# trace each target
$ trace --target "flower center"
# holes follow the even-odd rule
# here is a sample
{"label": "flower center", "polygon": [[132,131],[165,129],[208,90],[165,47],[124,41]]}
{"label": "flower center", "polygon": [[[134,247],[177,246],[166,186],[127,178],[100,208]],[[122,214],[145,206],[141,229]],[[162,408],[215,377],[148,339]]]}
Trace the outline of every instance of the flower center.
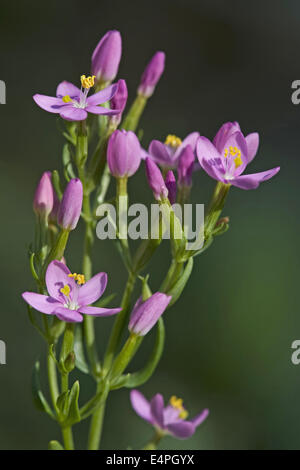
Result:
{"label": "flower center", "polygon": [[165,145],[167,145],[175,149],[176,149],[182,144],[182,140],[178,137],[175,135],[171,135],[171,134],[167,136],[165,141]]}
{"label": "flower center", "polygon": [[69,274],[68,277],[70,277],[74,279],[77,283],[78,285],[82,285],[85,284],[86,280],[85,282],[85,276],[83,274],[79,274],[75,273],[73,274]]}
{"label": "flower center", "polygon": [[85,75],[81,75],[80,79],[81,81],[81,88],[80,92],[79,101],[76,99],[72,99],[69,95],[65,95],[62,99],[62,101],[66,104],[72,104],[75,108],[79,108],[84,109],[86,106],[86,102],[87,98],[90,88],[94,86],[96,76],[90,76],[86,77]]}
{"label": "flower center", "polygon": [[183,401],[181,398],[177,398],[174,394],[170,399],[170,405],[175,409],[179,411],[179,418],[183,419],[183,420],[187,418],[188,414],[187,410],[185,409],[183,405]]}
{"label": "flower center", "polygon": [[224,157],[227,158],[230,156],[234,157],[235,168],[237,168],[243,164],[243,162],[241,156],[241,151],[238,147],[234,146],[229,146],[229,148],[225,148],[224,153]]}

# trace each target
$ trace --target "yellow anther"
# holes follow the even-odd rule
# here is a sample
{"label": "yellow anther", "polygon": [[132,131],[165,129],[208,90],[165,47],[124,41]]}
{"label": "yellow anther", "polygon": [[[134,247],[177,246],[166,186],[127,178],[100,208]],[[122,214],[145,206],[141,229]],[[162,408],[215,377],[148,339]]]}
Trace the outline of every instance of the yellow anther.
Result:
{"label": "yellow anther", "polygon": [[170,403],[172,407],[180,410],[183,408],[183,401],[182,399],[175,397],[177,396],[172,396],[170,399]]}
{"label": "yellow anther", "polygon": [[70,292],[70,288],[69,285],[65,285],[64,287],[60,289],[60,292],[66,296],[67,297],[69,297]]}
{"label": "yellow anther", "polygon": [[83,88],[88,89],[94,86],[95,82],[96,75],[85,77],[87,76],[83,75],[81,77],[81,84]]}
{"label": "yellow anther", "polygon": [[62,98],[62,99],[64,103],[69,103],[73,101],[70,97],[71,96],[67,95]]}
{"label": "yellow anther", "polygon": [[228,148],[225,148],[224,155],[225,158],[229,157],[228,156],[228,151],[229,153]]}
{"label": "yellow anther", "polygon": [[188,412],[188,411],[184,409],[180,412],[179,417],[179,418],[183,419],[183,420],[187,418],[189,413]]}
{"label": "yellow anther", "polygon": [[184,419],[186,419],[188,415],[188,413],[183,406],[183,400],[180,398],[175,397],[177,396],[172,396],[170,399],[170,405],[181,413],[179,413],[179,418]]}
{"label": "yellow anther", "polygon": [[82,285],[85,284],[86,280],[85,282],[85,276],[83,274],[79,274],[75,273],[73,274],[69,274],[68,277],[72,277],[77,283],[78,285]]}
{"label": "yellow anther", "polygon": [[234,159],[235,167],[236,168],[237,168],[243,164],[242,159],[240,154]]}
{"label": "yellow anther", "polygon": [[177,148],[182,144],[182,140],[178,137],[175,135],[171,135],[171,134],[166,137],[165,144],[168,145],[173,148]]}

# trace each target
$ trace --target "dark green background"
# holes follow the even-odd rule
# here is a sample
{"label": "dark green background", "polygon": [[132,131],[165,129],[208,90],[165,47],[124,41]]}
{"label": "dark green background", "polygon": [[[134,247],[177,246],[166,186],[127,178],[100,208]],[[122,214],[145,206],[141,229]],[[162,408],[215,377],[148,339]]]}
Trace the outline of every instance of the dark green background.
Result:
{"label": "dark green background", "polygon": [[[127,80],[132,102],[140,75],[147,61],[156,50],[165,50],[167,57],[165,73],[143,116],[144,145],[154,138],[163,139],[170,132],[183,137],[194,129],[211,138],[224,121],[238,120],[244,132],[259,131],[261,138],[260,152],[248,172],[264,170],[280,165],[282,170],[274,179],[249,192],[232,188],[224,213],[232,220],[230,230],[196,261],[192,277],[181,299],[166,316],[167,336],[165,353],[156,374],[141,390],[149,397],[159,391],[167,398],[173,393],[183,397],[192,416],[206,406],[212,411],[210,417],[190,440],[181,442],[167,437],[163,445],[167,448],[234,449],[288,449],[300,447],[300,368],[291,364],[291,342],[300,337],[298,240],[299,224],[299,178],[300,108],[291,103],[291,81],[300,78],[300,5],[298,1],[134,0],[126,1],[0,1],[0,78],[7,84],[7,105],[0,105],[1,185],[1,295],[0,338],[7,342],[7,365],[0,366],[0,449],[44,449],[50,439],[61,439],[56,424],[33,408],[30,391],[30,376],[34,361],[40,357],[44,369],[45,346],[29,323],[20,293],[32,287],[27,261],[26,250],[32,238],[34,218],[31,209],[34,190],[42,171],[60,168],[62,140],[57,129],[55,117],[39,109],[32,100],[33,93],[54,94],[56,86],[63,79],[78,82],[80,75],[89,72],[90,56],[99,39],[109,29],[120,29],[123,39],[123,55],[119,76]],[[104,431],[103,448],[141,447],[152,434],[151,428],[134,414],[130,406],[128,390],[111,394]],[[120,293],[125,280],[125,272],[112,244],[98,241],[94,251],[95,270],[106,270],[109,275],[108,291]],[[72,236],[66,259],[72,270],[80,272],[82,225]],[[213,184],[205,174],[200,172],[194,177],[193,201],[207,203]],[[152,264],[152,283],[156,289],[168,266],[168,251],[166,242]],[[142,166],[138,175],[129,182],[137,200],[150,199]],[[99,349],[103,350],[113,319],[97,319]],[[74,428],[78,447],[84,448],[88,427],[85,423]],[[88,398],[93,391],[92,380],[81,377],[82,398]],[[151,342],[149,338],[140,356],[147,353]]]}

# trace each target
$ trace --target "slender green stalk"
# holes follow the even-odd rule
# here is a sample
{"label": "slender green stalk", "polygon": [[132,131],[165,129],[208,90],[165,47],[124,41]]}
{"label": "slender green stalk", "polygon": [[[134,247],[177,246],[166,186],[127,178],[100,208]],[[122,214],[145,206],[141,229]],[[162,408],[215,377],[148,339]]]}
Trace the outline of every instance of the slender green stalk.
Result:
{"label": "slender green stalk", "polygon": [[[73,351],[74,341],[74,324],[67,322],[61,351],[61,360],[64,364],[69,354]],[[74,450],[74,443],[72,430],[72,426],[62,426],[62,435],[63,437],[65,450]],[[61,389],[62,393],[66,393],[69,389],[69,372],[61,373]]]}
{"label": "slender green stalk", "polygon": [[57,377],[56,365],[54,360],[50,352],[50,347],[49,345],[47,358],[48,374],[48,378],[50,394],[53,406],[56,412],[57,412],[57,404],[56,406],[57,399],[59,395],[59,391]]}
{"label": "slender green stalk", "polygon": [[215,188],[210,204],[208,212],[205,218],[205,239],[211,233],[215,226],[220,216],[222,211],[231,185],[222,183],[223,182],[218,182],[215,187]]}
{"label": "slender green stalk", "polygon": [[128,279],[123,296],[121,305],[122,311],[117,315],[110,338],[104,360],[103,369],[103,374],[107,373],[112,363],[115,354],[119,346],[121,340],[122,334],[126,325],[128,318],[131,296],[134,288],[137,277],[135,273],[130,273]]}
{"label": "slender green stalk", "polygon": [[[106,404],[106,400],[108,393],[107,391],[105,398],[103,396],[103,401],[99,407],[96,410],[92,417],[90,429],[89,433],[88,446],[88,450],[98,450],[100,445],[102,434],[103,424],[105,412]],[[101,386],[102,385],[98,384],[97,392],[101,392]]]}
{"label": "slender green stalk", "polygon": [[127,130],[136,131],[136,129],[147,102],[147,98],[140,94],[138,94],[122,124],[120,126],[121,129]]}
{"label": "slender green stalk", "polygon": [[164,437],[164,434],[158,430],[157,430],[154,435],[152,439],[149,442],[142,450],[156,450],[158,445],[163,437]]}

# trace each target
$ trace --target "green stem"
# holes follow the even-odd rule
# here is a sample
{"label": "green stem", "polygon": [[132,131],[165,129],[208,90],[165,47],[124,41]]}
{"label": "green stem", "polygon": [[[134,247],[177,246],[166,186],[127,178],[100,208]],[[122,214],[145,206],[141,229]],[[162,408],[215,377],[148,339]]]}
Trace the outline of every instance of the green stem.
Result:
{"label": "green stem", "polygon": [[111,380],[118,378],[123,372],[135,354],[137,350],[140,345],[143,338],[133,333],[132,332],[123,347],[120,353],[115,360],[110,373]]}
{"label": "green stem", "polygon": [[128,279],[123,296],[122,303],[121,302],[122,311],[117,315],[110,338],[107,350],[105,355],[103,369],[103,374],[107,373],[112,363],[116,351],[119,346],[122,335],[128,318],[128,314],[129,310],[131,297],[135,284],[137,275],[134,273],[130,273]]}
{"label": "green stem", "polygon": [[140,94],[138,94],[122,124],[120,126],[121,129],[127,130],[136,131],[136,129],[147,102],[147,98]]}
{"label": "green stem", "polygon": [[[90,219],[91,218],[90,195],[84,195],[83,202],[83,212],[86,217],[86,227],[84,244],[83,261],[83,274],[88,281],[92,276],[92,261],[91,256],[92,248],[94,240],[94,236],[92,226]],[[100,366],[97,351],[95,337],[94,322],[94,318],[85,314],[83,326],[84,330],[84,335],[87,351],[88,357],[91,364],[94,376],[97,377],[100,371]]]}
{"label": "green stem", "polygon": [[[88,450],[98,450],[100,445],[102,433],[104,417],[105,412],[106,402],[108,391],[100,406],[96,410],[92,417],[90,429],[89,433],[88,446]],[[101,383],[98,384],[97,392],[101,392]]]}
{"label": "green stem", "polygon": [[164,437],[164,433],[163,433],[158,430],[157,430],[154,435],[152,439],[149,442],[142,450],[156,450],[158,445],[163,437]]}
{"label": "green stem", "polygon": [[168,292],[172,287],[178,279],[181,274],[183,265],[184,264],[183,262],[179,262],[174,259],[173,259],[167,274],[160,288],[161,293],[162,292]]}
{"label": "green stem", "polygon": [[[73,351],[74,343],[74,323],[67,323],[66,325],[62,347],[61,352],[61,360],[64,364],[69,354]],[[62,433],[64,444],[65,450],[74,450],[74,443],[72,430],[72,426],[62,426]],[[69,372],[65,372],[61,374],[61,389],[62,393],[68,392],[69,388]]]}
{"label": "green stem", "polygon": [[222,183],[223,182],[218,182],[215,187],[215,188],[210,204],[208,212],[205,218],[205,238],[207,238],[213,230],[220,216],[222,211],[231,185]]}
{"label": "green stem", "polygon": [[53,406],[56,412],[57,412],[57,404],[56,406],[57,399],[59,395],[59,391],[57,377],[56,365],[54,360],[50,352],[50,345],[49,345],[47,358],[48,374],[48,378],[50,394]]}

